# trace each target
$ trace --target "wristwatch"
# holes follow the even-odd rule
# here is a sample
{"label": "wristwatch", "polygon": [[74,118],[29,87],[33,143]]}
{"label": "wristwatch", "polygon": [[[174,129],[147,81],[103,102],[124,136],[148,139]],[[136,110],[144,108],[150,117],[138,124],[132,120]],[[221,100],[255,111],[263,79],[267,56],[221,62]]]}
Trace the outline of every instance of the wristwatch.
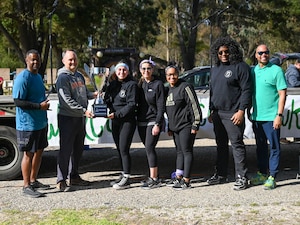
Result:
{"label": "wristwatch", "polygon": [[281,113],[276,114],[280,117],[283,117],[283,114]]}

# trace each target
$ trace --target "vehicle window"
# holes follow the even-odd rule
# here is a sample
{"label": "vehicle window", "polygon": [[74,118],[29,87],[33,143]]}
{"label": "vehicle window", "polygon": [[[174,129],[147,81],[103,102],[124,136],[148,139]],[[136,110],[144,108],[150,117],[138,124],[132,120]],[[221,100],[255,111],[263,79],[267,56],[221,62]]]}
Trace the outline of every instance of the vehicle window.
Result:
{"label": "vehicle window", "polygon": [[208,88],[209,84],[209,82],[210,72],[208,71],[198,71],[200,72],[195,73],[193,77],[194,77],[194,84],[193,84],[195,89],[201,89]]}

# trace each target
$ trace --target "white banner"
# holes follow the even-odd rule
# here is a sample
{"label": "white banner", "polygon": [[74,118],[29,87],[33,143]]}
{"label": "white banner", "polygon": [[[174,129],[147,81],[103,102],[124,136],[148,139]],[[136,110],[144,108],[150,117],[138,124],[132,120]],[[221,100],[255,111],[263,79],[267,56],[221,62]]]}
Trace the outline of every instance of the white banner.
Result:
{"label": "white banner", "polygon": [[[281,137],[300,137],[300,123],[298,114],[300,113],[300,95],[288,95],[287,98],[283,119],[283,125],[281,129]],[[111,132],[111,121],[107,119],[103,118],[95,118],[91,119],[86,119],[86,126],[87,134],[85,140],[85,144],[89,145],[92,144],[109,144],[113,143],[113,140]],[[203,120],[201,124],[200,129],[197,135],[197,138],[215,138],[212,124],[208,122],[207,118],[208,114],[208,105],[209,99],[207,95],[199,94],[198,95],[199,102],[202,110],[203,116]],[[48,136],[49,146],[59,146],[59,132],[57,124],[57,108],[58,100],[50,100],[50,107],[51,111],[48,111],[48,115],[49,127]],[[246,123],[246,127],[244,137],[250,139],[254,138],[251,122],[247,119]],[[160,138],[162,140],[171,138],[165,133],[163,133]],[[140,140],[136,131],[133,141],[138,143]],[[90,108],[95,100],[90,100],[89,106]]]}

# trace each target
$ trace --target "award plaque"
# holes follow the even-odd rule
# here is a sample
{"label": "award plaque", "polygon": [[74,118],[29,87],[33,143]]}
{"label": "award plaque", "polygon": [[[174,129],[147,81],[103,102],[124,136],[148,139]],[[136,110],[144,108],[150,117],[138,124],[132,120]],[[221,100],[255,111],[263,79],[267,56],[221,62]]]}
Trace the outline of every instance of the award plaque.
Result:
{"label": "award plaque", "polygon": [[105,104],[101,95],[102,95],[102,90],[106,80],[107,68],[103,67],[94,67],[93,74],[92,72],[92,77],[94,85],[98,92],[98,94],[93,105],[93,113],[95,116],[96,117],[107,117],[107,105]]}

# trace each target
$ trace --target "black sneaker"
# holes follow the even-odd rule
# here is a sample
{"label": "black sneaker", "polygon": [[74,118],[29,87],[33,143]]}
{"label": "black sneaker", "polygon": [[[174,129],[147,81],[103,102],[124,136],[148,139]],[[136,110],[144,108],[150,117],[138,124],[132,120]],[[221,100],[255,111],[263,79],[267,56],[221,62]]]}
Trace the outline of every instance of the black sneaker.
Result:
{"label": "black sneaker", "polygon": [[248,188],[249,184],[249,180],[245,177],[238,177],[236,180],[235,185],[234,183],[234,188],[232,189],[237,190],[243,190],[247,188]]}
{"label": "black sneaker", "polygon": [[58,182],[56,188],[59,190],[57,191],[63,192],[67,192],[71,191],[71,186],[67,185],[66,181],[63,180],[63,181]]}
{"label": "black sneaker", "polygon": [[160,179],[157,178],[157,180],[155,180],[150,177],[142,184],[141,188],[142,188],[146,190],[152,189],[155,188],[161,187],[161,183]]}
{"label": "black sneaker", "polygon": [[176,190],[183,190],[190,189],[191,187],[190,183],[185,182],[184,179],[181,179],[181,181],[175,184],[174,183],[173,189]]}
{"label": "black sneaker", "polygon": [[30,183],[30,186],[35,189],[39,189],[44,190],[50,189],[50,185],[43,184],[37,180],[35,181]]}
{"label": "black sneaker", "polygon": [[36,198],[45,196],[46,195],[37,191],[30,185],[26,187],[25,188],[24,186],[22,191],[24,196],[27,196],[32,198]]}
{"label": "black sneaker", "polygon": [[75,178],[71,178],[70,181],[70,186],[88,186],[92,183],[88,181],[83,179],[79,176],[80,177]]}
{"label": "black sneaker", "polygon": [[220,184],[227,183],[228,181],[227,177],[221,176],[217,175],[219,174],[214,174],[212,177],[207,180],[207,183],[210,185]]}
{"label": "black sneaker", "polygon": [[127,176],[123,176],[121,180],[117,183],[115,183],[112,187],[115,189],[120,190],[130,188],[129,177]]}
{"label": "black sneaker", "polygon": [[166,186],[171,187],[172,187],[177,184],[181,182],[180,181],[183,179],[178,177],[177,177],[175,178],[170,180],[166,182]]}

